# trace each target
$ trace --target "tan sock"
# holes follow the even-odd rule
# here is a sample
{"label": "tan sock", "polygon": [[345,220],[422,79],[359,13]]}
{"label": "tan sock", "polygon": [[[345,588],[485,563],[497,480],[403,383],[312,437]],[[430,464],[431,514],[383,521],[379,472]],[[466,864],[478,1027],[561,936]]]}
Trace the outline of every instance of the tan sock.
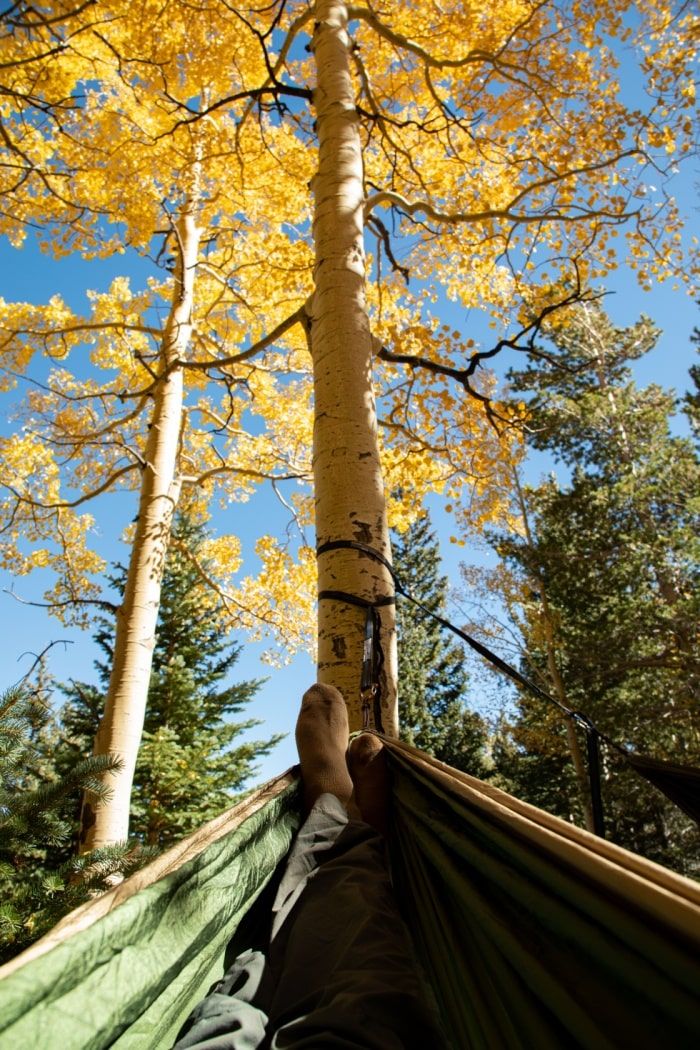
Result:
{"label": "tan sock", "polygon": [[348,724],[347,709],[341,693],[332,686],[314,685],[304,693],[296,727],[296,742],[300,760],[306,810],[310,809],[321,794],[328,792],[335,795],[346,807],[352,792],[352,783],[346,762],[346,754],[348,742]]}
{"label": "tan sock", "polygon": [[382,742],[373,734],[362,734],[353,740],[348,751],[348,765],[354,786],[353,799],[360,811],[363,820],[385,836],[387,831],[388,815],[388,791],[389,783],[386,756]]}

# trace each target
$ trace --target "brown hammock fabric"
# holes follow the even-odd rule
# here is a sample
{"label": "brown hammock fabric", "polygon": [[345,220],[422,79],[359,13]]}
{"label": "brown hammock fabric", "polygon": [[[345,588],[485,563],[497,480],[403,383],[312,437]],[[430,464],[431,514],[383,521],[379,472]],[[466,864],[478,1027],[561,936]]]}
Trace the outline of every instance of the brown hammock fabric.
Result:
{"label": "brown hammock fabric", "polygon": [[393,781],[392,858],[397,891],[455,1047],[477,1050],[567,1048],[695,1048],[700,1045],[700,885],[688,880],[397,742],[387,740]]}

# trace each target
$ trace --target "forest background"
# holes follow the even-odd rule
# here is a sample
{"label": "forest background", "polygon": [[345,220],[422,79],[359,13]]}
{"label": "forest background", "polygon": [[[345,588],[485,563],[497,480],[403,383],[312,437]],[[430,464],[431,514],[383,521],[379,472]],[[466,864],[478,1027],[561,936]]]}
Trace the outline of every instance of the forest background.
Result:
{"label": "forest background", "polygon": [[[7,298],[29,298],[35,302],[48,301],[51,295],[62,294],[68,307],[77,310],[85,310],[85,293],[87,289],[104,292],[111,278],[128,273],[134,288],[140,287],[147,273],[147,265],[143,258],[132,270],[119,255],[112,263],[96,257],[79,265],[75,259],[64,259],[58,264],[52,264],[37,254],[30,238],[22,249],[30,293],[12,288],[12,278],[21,281],[21,274],[13,261],[8,261]],[[254,495],[245,506],[236,505],[235,523],[221,524],[225,530],[233,526],[243,544],[243,572],[256,570],[251,553],[252,542],[262,522],[267,531],[283,530],[285,516],[281,510],[278,518],[272,508],[278,506],[269,491]],[[646,310],[665,332],[657,353],[657,360],[665,357],[662,367],[663,386],[675,382],[680,389],[684,384],[684,366],[674,376],[667,365],[670,360],[679,361],[681,348],[691,350],[687,340],[695,319],[688,309],[688,323],[683,325],[677,307],[669,307],[669,316],[673,315],[673,326],[665,321],[665,311],[652,306],[651,299]],[[103,498],[91,539],[97,539],[101,554],[107,562],[120,558],[118,536],[133,514],[132,498],[108,495]],[[488,330],[486,320],[475,310],[466,311],[453,307],[440,296],[437,307],[432,308],[446,327],[460,332],[473,349],[487,348],[503,332]],[[293,718],[301,690],[313,676],[313,669],[302,665],[275,676],[267,688],[276,716],[283,711],[285,724],[279,728],[287,729]],[[82,656],[75,644],[71,644],[65,656],[61,657],[59,645],[50,651],[55,660],[54,672],[59,679],[67,677],[90,677],[83,672],[88,659]],[[648,183],[640,188],[654,209],[656,194],[668,204],[671,182],[674,194],[679,195],[678,178],[684,206],[689,200],[687,170],[677,175],[672,165],[665,173],[674,175],[674,179],[660,187]],[[632,305],[635,299],[629,278],[618,283],[618,301],[613,300],[608,309],[617,323],[628,325],[635,321],[638,312]],[[50,640],[66,639],[75,643],[63,627],[38,643],[39,629],[35,618],[30,627],[31,644],[16,647],[38,651]],[[462,543],[459,527],[448,526],[440,500],[431,500],[442,537],[453,537]],[[666,128],[655,145],[672,153],[674,146],[664,138]],[[21,595],[25,601],[42,601],[40,593],[25,590]],[[513,362],[505,353],[496,364],[501,373]],[[627,105],[633,105],[634,82],[625,86]],[[447,574],[454,579],[454,555],[446,559]],[[13,624],[19,622],[18,605],[7,616]],[[623,50],[616,56],[620,63],[620,76],[626,72]],[[641,283],[655,288],[655,277],[646,274]],[[665,269],[673,270],[682,252],[676,245],[676,260]],[[247,667],[241,663],[236,670],[242,674],[249,674]],[[649,381],[649,372],[638,376],[641,382]],[[287,602],[293,606],[295,594],[287,594]],[[532,465],[533,470],[541,470],[544,463]],[[392,260],[395,265],[402,260],[399,254]],[[247,658],[252,655],[253,649],[247,646]],[[81,379],[90,380],[87,369]],[[268,720],[268,730],[277,728]],[[444,553],[448,553],[451,547],[444,545]],[[459,274],[453,274],[453,280],[459,280]],[[35,556],[29,552],[29,564]],[[45,559],[50,563],[50,549]],[[614,270],[612,260],[608,271]]]}

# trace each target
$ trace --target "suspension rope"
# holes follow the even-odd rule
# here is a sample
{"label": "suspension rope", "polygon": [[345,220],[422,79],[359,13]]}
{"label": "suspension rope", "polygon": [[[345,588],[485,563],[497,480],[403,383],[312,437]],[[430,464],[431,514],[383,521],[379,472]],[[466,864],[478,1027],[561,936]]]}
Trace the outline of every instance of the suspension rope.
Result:
{"label": "suspension rope", "polygon": [[[328,541],[317,548],[317,556],[336,549],[355,549],[376,560],[386,568],[392,578],[396,592],[438,623],[462,639],[475,651],[508,677],[541,699],[552,704],[587,732],[595,732],[599,738],[624,755],[628,753],[626,748],[607,737],[587,716],[570,708],[528,678],[476,639],[431,609],[413,595],[400,580],[392,565],[383,554],[366,544],[349,540]],[[395,595],[370,601],[340,591],[321,591],[318,598],[332,598],[365,607],[395,604]]]}
{"label": "suspension rope", "polygon": [[[604,837],[605,832],[601,785],[600,740],[616,751],[638,774],[655,783],[651,775],[647,776],[635,754],[600,730],[588,716],[569,707],[531,680],[476,639],[444,617],[435,612],[414,596],[399,579],[390,561],[379,551],[365,543],[351,540],[333,540],[321,544],[317,549],[317,557],[334,550],[345,549],[356,550],[383,565],[392,579],[396,592],[444,628],[451,631],[494,667],[530,693],[559,709],[562,714],[586,732],[588,776],[594,829],[597,835]],[[381,621],[378,608],[395,604],[396,596],[392,595],[367,600],[341,591],[324,590],[319,593],[319,600],[330,599],[363,607],[367,610],[361,686],[364,728],[368,728],[370,703],[374,701],[375,725],[381,727],[381,715],[379,673],[383,664],[383,654],[379,640]],[[679,803],[667,789],[660,787],[670,798],[694,819],[698,819],[690,805]],[[691,767],[686,767],[688,774],[700,774]]]}

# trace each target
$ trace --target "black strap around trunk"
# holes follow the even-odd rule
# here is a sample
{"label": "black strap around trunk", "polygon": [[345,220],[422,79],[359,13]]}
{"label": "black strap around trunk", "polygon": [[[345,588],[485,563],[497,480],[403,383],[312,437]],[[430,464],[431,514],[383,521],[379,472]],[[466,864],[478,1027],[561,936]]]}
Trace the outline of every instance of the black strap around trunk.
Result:
{"label": "black strap around trunk", "polygon": [[[586,733],[588,774],[595,831],[601,838],[605,835],[601,785],[600,740],[612,748],[640,775],[650,782],[696,822],[700,825],[700,768],[678,765],[638,755],[616,742],[603,732],[583,713],[572,710],[494,653],[485,645],[430,609],[407,590],[398,578],[392,565],[382,553],[364,543],[348,540],[333,540],[320,545],[317,550],[317,556],[336,549],[354,549],[382,564],[392,577],[397,593],[408,600],[425,614],[456,635],[493,666],[530,693],[555,706]],[[368,610],[395,603],[395,596],[389,596],[369,602],[343,592],[322,591],[318,598],[331,598],[364,607]],[[365,662],[363,658],[363,681],[365,673]]]}

